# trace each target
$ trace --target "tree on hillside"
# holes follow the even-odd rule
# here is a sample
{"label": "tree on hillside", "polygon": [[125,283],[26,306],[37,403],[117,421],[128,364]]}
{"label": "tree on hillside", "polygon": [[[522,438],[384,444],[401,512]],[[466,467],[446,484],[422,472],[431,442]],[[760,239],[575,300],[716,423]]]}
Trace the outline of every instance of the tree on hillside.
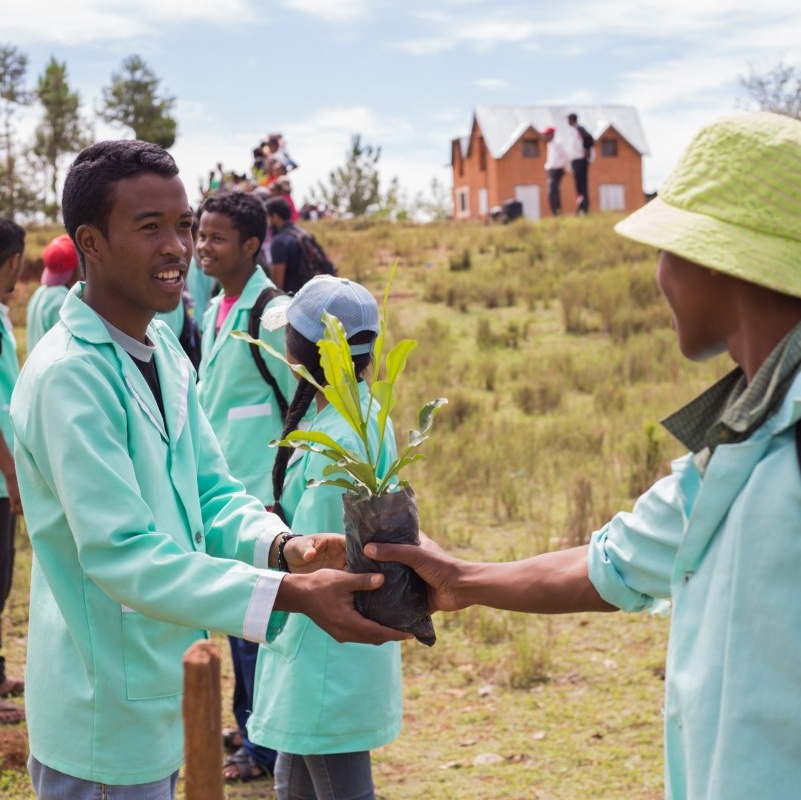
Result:
{"label": "tree on hillside", "polygon": [[36,128],[33,149],[36,154],[44,159],[47,165],[51,198],[48,210],[48,217],[56,218],[59,206],[57,184],[59,163],[63,155],[77,152],[89,143],[79,111],[80,99],[78,92],[71,91],[67,82],[66,65],[51,58],[38,82],[37,95],[44,110],[43,119]]}
{"label": "tree on hillside", "polygon": [[13,219],[16,211],[16,198],[17,192],[13,135],[14,131],[13,117],[20,106],[28,105],[34,100],[34,94],[24,86],[28,57],[11,44],[0,44],[0,114],[2,118],[2,128],[0,132],[0,148],[4,152],[3,213]]}
{"label": "tree on hillside", "polygon": [[351,147],[344,165],[330,172],[328,184],[319,183],[320,195],[325,202],[341,213],[363,216],[370,210],[380,206],[381,198],[379,187],[379,176],[377,166],[382,149],[362,144],[361,135],[357,134],[352,137]]}
{"label": "tree on hillside", "polygon": [[415,202],[415,210],[426,219],[434,221],[443,221],[451,218],[453,213],[450,189],[433,176],[430,185],[430,194],[426,197],[423,192],[418,192]]}
{"label": "tree on hillside", "polygon": [[748,75],[740,78],[740,82],[750,99],[756,102],[760,110],[782,114],[801,120],[801,70],[781,63],[763,73],[757,72],[752,66]]}
{"label": "tree on hillside", "polygon": [[132,55],[123,60],[121,72],[112,74],[111,86],[104,87],[102,104],[99,114],[105,121],[131,128],[136,138],[158,144],[167,149],[175,143],[177,129],[177,123],[171,112],[175,104],[175,98],[165,95],[159,95],[159,85],[161,81],[142,59],[137,55]]}
{"label": "tree on hillside", "polygon": [[[15,217],[20,221],[44,221],[48,216],[46,204],[47,187],[46,172],[47,164],[28,147],[15,152],[13,181],[14,185],[13,202],[14,206],[13,213],[9,207],[5,193],[0,194],[0,216]],[[5,165],[0,162],[0,185],[6,185],[7,174]]]}

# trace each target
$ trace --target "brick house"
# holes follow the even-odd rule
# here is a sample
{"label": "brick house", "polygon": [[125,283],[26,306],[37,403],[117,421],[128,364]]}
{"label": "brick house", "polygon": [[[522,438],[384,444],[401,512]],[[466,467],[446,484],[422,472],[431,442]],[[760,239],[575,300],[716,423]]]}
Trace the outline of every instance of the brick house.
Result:
{"label": "brick house", "polygon": [[[571,130],[566,118],[569,113],[576,112],[579,122],[596,140],[589,176],[590,211],[633,211],[645,202],[642,175],[642,159],[649,151],[636,109],[629,106],[607,105],[496,106],[476,108],[469,136],[452,140],[451,151],[454,219],[484,219],[494,208],[514,199],[521,202],[524,216],[533,220],[549,214],[545,169],[546,143],[540,132],[551,125],[557,129],[556,137],[564,141]],[[566,214],[575,207],[576,195],[572,175],[567,173],[561,184],[562,204]]]}

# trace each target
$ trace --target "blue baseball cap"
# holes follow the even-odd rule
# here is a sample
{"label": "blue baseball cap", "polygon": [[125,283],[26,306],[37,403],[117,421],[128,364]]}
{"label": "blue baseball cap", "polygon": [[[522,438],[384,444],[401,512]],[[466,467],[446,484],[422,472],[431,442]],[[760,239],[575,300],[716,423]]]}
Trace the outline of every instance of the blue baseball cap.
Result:
{"label": "blue baseball cap", "polygon": [[[322,318],[324,311],[335,316],[343,326],[348,340],[359,333],[368,332],[377,335],[379,331],[379,319],[377,302],[371,293],[360,284],[345,278],[328,275],[318,275],[307,282],[294,296],[291,301],[276,308],[267,309],[262,318],[262,325],[270,331],[288,323],[308,341],[317,342],[323,338],[325,328]],[[368,343],[351,345],[351,354],[356,355],[371,353],[374,341]]]}

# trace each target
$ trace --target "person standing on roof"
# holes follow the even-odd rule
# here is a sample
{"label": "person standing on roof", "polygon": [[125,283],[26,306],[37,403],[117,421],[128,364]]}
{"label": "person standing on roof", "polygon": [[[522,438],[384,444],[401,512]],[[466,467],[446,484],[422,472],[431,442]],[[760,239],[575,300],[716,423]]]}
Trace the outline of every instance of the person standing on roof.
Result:
{"label": "person standing on roof", "polygon": [[555,127],[547,127],[542,132],[546,142],[546,160],[544,165],[547,175],[548,196],[549,206],[554,217],[560,215],[562,207],[560,186],[566,170],[570,168],[570,160],[566,150],[559,140],[555,138],[556,131]]}
{"label": "person standing on roof", "polygon": [[570,134],[567,139],[567,146],[568,154],[571,160],[571,168],[573,172],[577,196],[576,201],[576,214],[588,214],[589,208],[588,171],[595,139],[585,128],[578,123],[578,118],[575,113],[571,113],[566,117],[571,129]]}

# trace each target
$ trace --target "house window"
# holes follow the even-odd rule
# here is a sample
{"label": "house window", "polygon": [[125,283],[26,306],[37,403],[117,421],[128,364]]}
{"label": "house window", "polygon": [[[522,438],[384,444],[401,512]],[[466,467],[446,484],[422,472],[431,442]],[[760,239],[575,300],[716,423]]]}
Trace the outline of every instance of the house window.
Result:
{"label": "house window", "polygon": [[599,188],[600,192],[600,208],[604,211],[625,211],[625,187],[621,184],[601,184]]}
{"label": "house window", "polygon": [[465,188],[456,189],[457,217],[462,217],[469,216],[470,211],[469,204],[469,188],[465,187]]}
{"label": "house window", "polygon": [[618,157],[618,141],[615,139],[601,139],[601,157]]}
{"label": "house window", "polygon": [[487,156],[485,144],[482,139],[479,144],[479,165],[480,171],[486,171],[487,167]]}
{"label": "house window", "polygon": [[523,140],[522,145],[522,158],[539,158],[539,140]]}

